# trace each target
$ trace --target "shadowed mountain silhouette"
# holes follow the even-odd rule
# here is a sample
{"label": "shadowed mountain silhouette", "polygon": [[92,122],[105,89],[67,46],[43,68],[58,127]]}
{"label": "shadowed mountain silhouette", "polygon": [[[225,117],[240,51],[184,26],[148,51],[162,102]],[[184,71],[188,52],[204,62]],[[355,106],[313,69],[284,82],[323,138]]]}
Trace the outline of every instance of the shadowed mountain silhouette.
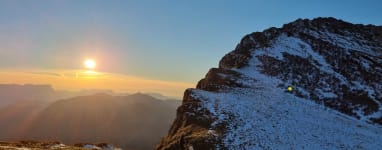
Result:
{"label": "shadowed mountain silhouette", "polygon": [[[173,101],[159,100],[148,95],[139,93],[126,96],[112,96],[108,94],[100,93],[91,95],[75,97],[56,101],[44,109],[40,109],[36,113],[36,108],[38,104],[29,103],[17,104],[10,106],[6,109],[0,110],[0,120],[9,122],[8,123],[2,122],[0,126],[7,127],[0,130],[2,140],[18,140],[22,139],[43,140],[55,140],[60,141],[66,144],[72,144],[80,142],[96,143],[105,142],[127,149],[139,150],[144,149],[152,149],[158,143],[160,139],[168,130],[172,121],[175,117],[176,106],[180,105],[180,101]],[[28,124],[24,124],[26,119]]]}
{"label": "shadowed mountain silhouette", "polygon": [[54,89],[49,85],[37,85],[27,84],[23,85],[15,84],[0,84],[0,109],[6,107],[6,106],[20,101],[31,100],[45,101],[52,98],[54,94]]}

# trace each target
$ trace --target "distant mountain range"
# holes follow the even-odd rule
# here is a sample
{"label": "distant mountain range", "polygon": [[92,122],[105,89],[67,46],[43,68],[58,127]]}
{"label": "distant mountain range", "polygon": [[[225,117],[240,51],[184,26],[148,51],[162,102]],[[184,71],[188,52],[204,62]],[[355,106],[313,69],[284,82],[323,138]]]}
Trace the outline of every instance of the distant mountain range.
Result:
{"label": "distant mountain range", "polygon": [[[180,105],[181,101],[177,100],[161,100],[153,97],[147,94],[138,93],[122,96],[113,95],[104,93],[99,93],[63,99],[53,99],[54,95],[59,95],[49,86],[27,85],[9,85],[13,90],[7,89],[5,85],[0,89],[0,100],[8,104],[0,109],[0,141],[37,140],[55,140],[60,141],[66,144],[71,144],[83,142],[92,143],[109,143],[125,149],[141,150],[146,149],[153,149],[162,136],[166,134],[175,116],[176,108]],[[62,97],[69,96],[74,93],[64,94],[60,93]]]}
{"label": "distant mountain range", "polygon": [[61,99],[70,98],[76,96],[89,95],[97,93],[105,93],[113,95],[117,95],[114,93],[110,90],[101,90],[95,89],[91,90],[71,91],[56,90],[51,87],[53,86],[48,85],[44,85],[26,84],[22,85],[18,84],[0,84],[0,108],[3,108],[14,103],[28,101],[38,101],[38,102],[47,104]]}

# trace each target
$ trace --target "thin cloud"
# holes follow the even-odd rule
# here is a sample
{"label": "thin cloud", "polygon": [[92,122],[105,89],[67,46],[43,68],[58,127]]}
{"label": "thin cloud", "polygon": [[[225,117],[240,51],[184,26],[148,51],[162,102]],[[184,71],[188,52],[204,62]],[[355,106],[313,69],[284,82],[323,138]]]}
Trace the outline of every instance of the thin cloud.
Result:
{"label": "thin cloud", "polygon": [[53,76],[62,77],[64,76],[58,73],[50,72],[26,72],[29,73],[39,75],[44,75]]}
{"label": "thin cloud", "polygon": [[30,71],[0,70],[0,83],[15,84],[48,84],[52,85],[55,89],[64,90],[73,90],[96,89],[107,89],[112,90],[116,92],[138,92],[153,93],[151,92],[160,93],[169,96],[181,98],[185,89],[194,87],[194,84],[182,82],[169,81],[150,79],[120,74],[109,73],[92,71],[84,70],[36,70]]}

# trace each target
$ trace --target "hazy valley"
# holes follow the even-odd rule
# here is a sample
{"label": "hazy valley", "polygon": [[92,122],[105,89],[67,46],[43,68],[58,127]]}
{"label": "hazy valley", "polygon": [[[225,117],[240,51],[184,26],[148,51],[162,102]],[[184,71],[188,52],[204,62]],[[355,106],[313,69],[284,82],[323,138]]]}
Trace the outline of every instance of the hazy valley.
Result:
{"label": "hazy valley", "polygon": [[57,92],[49,86],[31,85],[0,85],[3,89],[0,92],[2,106],[0,110],[0,141],[37,140],[53,140],[62,142],[66,144],[85,143],[109,143],[125,149],[152,149],[159,142],[160,138],[166,134],[171,123],[175,117],[176,108],[182,101],[170,99],[164,100],[155,98],[147,94],[141,94],[141,93],[117,95],[111,92],[95,90],[91,91],[75,92]]}

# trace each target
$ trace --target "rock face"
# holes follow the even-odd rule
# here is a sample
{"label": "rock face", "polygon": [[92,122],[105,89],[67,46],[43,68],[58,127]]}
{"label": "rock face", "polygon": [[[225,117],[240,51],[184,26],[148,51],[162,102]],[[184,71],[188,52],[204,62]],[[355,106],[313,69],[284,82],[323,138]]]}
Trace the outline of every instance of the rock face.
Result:
{"label": "rock face", "polygon": [[[219,68],[211,68],[204,79],[200,80],[196,88],[186,90],[184,96],[182,105],[177,109],[177,115],[167,136],[163,138],[157,149],[277,149],[281,148],[294,149],[352,149],[377,149],[382,146],[380,142],[382,136],[382,26],[353,24],[332,18],[318,18],[313,20],[299,19],[280,28],[270,28],[262,32],[255,32],[245,36],[233,51],[225,55],[219,63]],[[289,86],[294,90],[287,90]]]}

